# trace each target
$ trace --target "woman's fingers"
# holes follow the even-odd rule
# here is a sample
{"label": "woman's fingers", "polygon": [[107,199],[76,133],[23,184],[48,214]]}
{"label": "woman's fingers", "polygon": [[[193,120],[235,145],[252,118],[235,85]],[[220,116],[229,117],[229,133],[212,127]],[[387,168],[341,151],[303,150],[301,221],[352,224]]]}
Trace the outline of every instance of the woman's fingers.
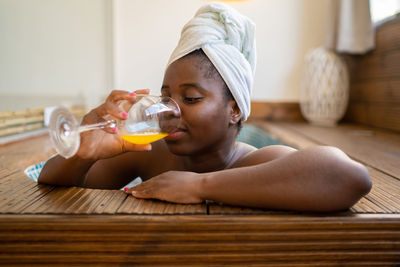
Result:
{"label": "woman's fingers", "polygon": [[131,92],[127,91],[119,90],[113,90],[109,95],[106,100],[106,102],[116,102],[124,100],[130,101],[134,101],[136,93]]}
{"label": "woman's fingers", "polygon": [[125,100],[132,102],[135,102],[135,98],[136,94],[148,94],[150,90],[148,89],[140,89],[133,92],[126,91],[122,90],[113,90],[109,95],[106,100],[106,102],[116,102],[120,101]]}
{"label": "woman's fingers", "polygon": [[136,94],[149,94],[150,90],[148,89],[141,89],[134,91]]}
{"label": "woman's fingers", "polygon": [[150,151],[152,148],[151,144],[135,144],[128,142],[124,140],[123,143],[123,150],[124,152],[137,151]]}
{"label": "woman's fingers", "polygon": [[146,199],[151,198],[156,198],[152,189],[144,189],[146,190],[136,191],[132,191],[131,193],[134,197],[138,198],[142,198]]}
{"label": "woman's fingers", "polygon": [[150,183],[145,182],[130,188],[128,187],[124,188],[125,193],[130,194],[137,198],[156,198],[154,187],[150,185]]}
{"label": "woman's fingers", "polygon": [[128,114],[114,103],[110,102],[106,102],[93,110],[99,117],[105,117],[106,115],[110,115],[115,118],[123,120],[127,118]]}

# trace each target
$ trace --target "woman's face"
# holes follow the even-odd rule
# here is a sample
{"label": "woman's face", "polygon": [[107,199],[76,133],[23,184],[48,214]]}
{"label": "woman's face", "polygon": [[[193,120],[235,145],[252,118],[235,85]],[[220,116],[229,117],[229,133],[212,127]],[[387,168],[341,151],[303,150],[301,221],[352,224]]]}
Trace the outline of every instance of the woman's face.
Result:
{"label": "woman's face", "polygon": [[171,152],[180,155],[195,155],[215,151],[232,143],[232,137],[236,137],[235,128],[230,123],[231,112],[235,105],[234,100],[228,100],[226,93],[226,89],[220,76],[216,75],[209,75],[209,68],[208,64],[201,64],[203,59],[198,56],[189,55],[176,61],[169,66],[165,74],[163,84],[161,91],[163,96],[169,96],[177,102],[181,110],[181,124],[178,130],[165,138],[165,140]]}

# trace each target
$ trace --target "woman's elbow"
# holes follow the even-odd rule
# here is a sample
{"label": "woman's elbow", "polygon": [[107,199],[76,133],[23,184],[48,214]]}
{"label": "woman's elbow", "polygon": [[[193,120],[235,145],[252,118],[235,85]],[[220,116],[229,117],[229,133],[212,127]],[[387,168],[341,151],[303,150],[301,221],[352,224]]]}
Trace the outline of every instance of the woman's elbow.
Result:
{"label": "woman's elbow", "polygon": [[351,159],[343,152],[339,148],[324,146],[310,148],[313,150],[313,155],[316,162],[313,163],[320,167],[319,168],[321,176],[325,189],[323,195],[325,196],[324,200],[319,207],[320,211],[339,211],[349,209],[371,190],[372,184],[369,173],[365,166]]}
{"label": "woman's elbow", "polygon": [[359,163],[353,161],[349,171],[348,172],[346,176],[348,176],[345,178],[349,179],[349,185],[350,193],[353,199],[355,199],[355,203],[362,197],[368,194],[370,191],[372,187],[372,182],[368,171],[366,167]]}
{"label": "woman's elbow", "polygon": [[340,150],[336,148],[329,148],[335,155],[335,159],[331,166],[335,171],[333,172],[334,176],[332,179],[337,181],[333,182],[338,186],[338,189],[341,193],[341,201],[339,201],[341,209],[348,209],[360,200],[361,198],[369,193],[372,187],[372,182],[367,168],[363,165],[349,158],[345,153]]}

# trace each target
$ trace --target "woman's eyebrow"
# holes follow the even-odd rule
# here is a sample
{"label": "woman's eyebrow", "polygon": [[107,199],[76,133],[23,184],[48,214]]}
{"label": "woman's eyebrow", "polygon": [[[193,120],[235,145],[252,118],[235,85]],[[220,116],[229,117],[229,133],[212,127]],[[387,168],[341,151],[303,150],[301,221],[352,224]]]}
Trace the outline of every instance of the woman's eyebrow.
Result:
{"label": "woman's eyebrow", "polygon": [[197,83],[182,83],[184,84],[180,84],[179,87],[195,87],[200,89],[204,91],[208,91],[199,84]]}

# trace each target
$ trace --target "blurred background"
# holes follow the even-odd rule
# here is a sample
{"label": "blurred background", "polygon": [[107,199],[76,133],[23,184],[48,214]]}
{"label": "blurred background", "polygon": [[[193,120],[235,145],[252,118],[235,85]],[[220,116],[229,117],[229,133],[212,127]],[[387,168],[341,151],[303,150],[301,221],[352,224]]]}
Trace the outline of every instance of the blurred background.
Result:
{"label": "blurred background", "polygon": [[[8,0],[0,0],[0,112],[39,108],[58,105],[83,105],[89,109],[99,104],[112,89],[131,90],[150,87],[152,94],[158,94],[162,82],[164,69],[170,54],[178,42],[182,27],[194,14],[199,7],[208,2],[203,0]],[[305,55],[311,49],[326,44],[331,8],[331,0],[249,0],[247,1],[225,1],[253,20],[257,25],[256,34],[258,59],[252,101],[262,101],[299,102],[302,70]],[[372,21],[376,23],[399,12],[400,8],[400,0],[370,0]]]}

